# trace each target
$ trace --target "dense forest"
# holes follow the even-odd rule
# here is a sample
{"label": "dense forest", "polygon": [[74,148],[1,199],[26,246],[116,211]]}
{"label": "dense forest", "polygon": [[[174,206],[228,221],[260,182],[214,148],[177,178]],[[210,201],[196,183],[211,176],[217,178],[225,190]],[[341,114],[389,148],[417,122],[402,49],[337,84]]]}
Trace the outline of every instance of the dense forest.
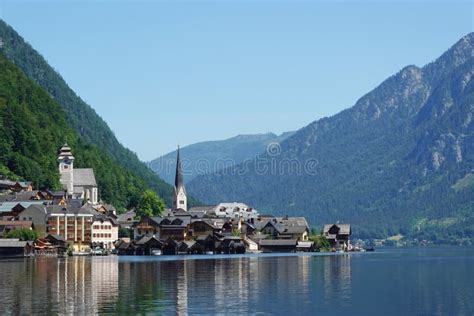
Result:
{"label": "dense forest", "polygon": [[105,201],[113,204],[118,208],[132,207],[136,205],[141,194],[146,188],[146,183],[132,173],[125,170],[105,152],[94,145],[86,144],[73,129],[69,127],[64,109],[40,87],[25,76],[23,72],[6,59],[4,55],[0,53],[0,172],[9,176],[33,181],[35,188],[44,188],[60,189],[57,158],[58,150],[66,142],[72,147],[76,160],[74,164],[78,167],[93,167],[100,190],[100,197]]}
{"label": "dense forest", "polygon": [[[122,174],[129,173],[144,182],[146,186],[158,193],[165,201],[167,205],[171,205],[172,187],[161,179],[142,162],[138,159],[137,155],[121,145],[104,120],[70,88],[64,80],[46,61],[40,54],[36,51],[12,28],[0,19],[0,36],[4,55],[24,72],[26,76],[35,82],[47,92],[64,110],[67,124],[76,132],[84,146],[89,144],[91,148],[100,148],[103,156],[108,156],[114,161],[116,166],[123,169]],[[190,204],[195,204],[195,199],[189,198]],[[109,172],[109,177],[115,173]]]}

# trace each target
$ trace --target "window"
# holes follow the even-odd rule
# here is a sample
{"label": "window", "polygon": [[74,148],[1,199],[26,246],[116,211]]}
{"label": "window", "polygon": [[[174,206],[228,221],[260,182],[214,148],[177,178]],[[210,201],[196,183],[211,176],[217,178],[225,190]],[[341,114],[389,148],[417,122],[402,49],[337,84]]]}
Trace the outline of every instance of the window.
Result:
{"label": "window", "polygon": [[68,169],[68,165],[63,165],[63,169]]}
{"label": "window", "polygon": [[184,204],[184,200],[180,200],[179,202],[180,204]]}

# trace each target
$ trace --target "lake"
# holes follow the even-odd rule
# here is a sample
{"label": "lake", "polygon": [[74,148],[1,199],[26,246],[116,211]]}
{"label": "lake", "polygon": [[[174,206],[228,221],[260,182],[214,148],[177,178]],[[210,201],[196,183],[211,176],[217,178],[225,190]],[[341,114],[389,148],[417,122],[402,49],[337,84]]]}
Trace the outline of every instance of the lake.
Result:
{"label": "lake", "polygon": [[148,257],[101,257],[43,258],[0,260],[0,313],[27,314],[98,314],[102,313],[117,314],[256,314],[359,315],[474,315],[474,248],[445,248],[397,249],[385,249],[370,253],[299,255],[189,256],[169,257],[164,256]]}

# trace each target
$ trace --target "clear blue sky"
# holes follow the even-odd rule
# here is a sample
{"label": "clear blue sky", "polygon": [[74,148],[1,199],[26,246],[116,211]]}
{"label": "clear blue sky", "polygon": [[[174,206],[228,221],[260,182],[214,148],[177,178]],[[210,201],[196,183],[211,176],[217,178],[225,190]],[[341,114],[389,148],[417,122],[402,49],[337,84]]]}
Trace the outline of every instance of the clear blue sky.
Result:
{"label": "clear blue sky", "polygon": [[384,79],[409,64],[421,66],[433,60],[474,28],[472,2],[432,1],[383,3],[355,1],[342,3],[274,1],[246,2],[232,1],[223,3],[203,2],[109,2],[63,3],[58,1],[41,3],[0,1],[0,17],[10,24],[58,70],[73,89],[104,118],[122,143],[137,153],[142,160],[149,160],[174,149],[177,144],[188,145],[199,141],[221,139],[244,133],[281,132],[298,129],[319,118],[332,115],[353,105],[357,99],[375,87]]}

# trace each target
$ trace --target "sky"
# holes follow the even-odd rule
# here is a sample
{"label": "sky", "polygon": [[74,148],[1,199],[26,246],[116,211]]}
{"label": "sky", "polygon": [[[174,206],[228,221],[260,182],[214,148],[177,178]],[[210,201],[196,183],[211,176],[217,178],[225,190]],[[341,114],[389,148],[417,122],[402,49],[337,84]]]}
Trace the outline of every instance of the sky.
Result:
{"label": "sky", "polygon": [[348,1],[344,2],[296,1],[156,1],[44,2],[10,1],[0,0],[0,17],[17,30],[63,77],[74,91],[93,108],[109,125],[119,140],[145,161],[150,160],[175,149],[178,144],[183,146],[202,141],[223,139],[237,135],[271,132],[278,133],[299,129],[317,119],[335,114],[353,105],[362,96],[407,65],[421,66],[434,60],[463,36],[474,30],[474,7],[472,1]]}

